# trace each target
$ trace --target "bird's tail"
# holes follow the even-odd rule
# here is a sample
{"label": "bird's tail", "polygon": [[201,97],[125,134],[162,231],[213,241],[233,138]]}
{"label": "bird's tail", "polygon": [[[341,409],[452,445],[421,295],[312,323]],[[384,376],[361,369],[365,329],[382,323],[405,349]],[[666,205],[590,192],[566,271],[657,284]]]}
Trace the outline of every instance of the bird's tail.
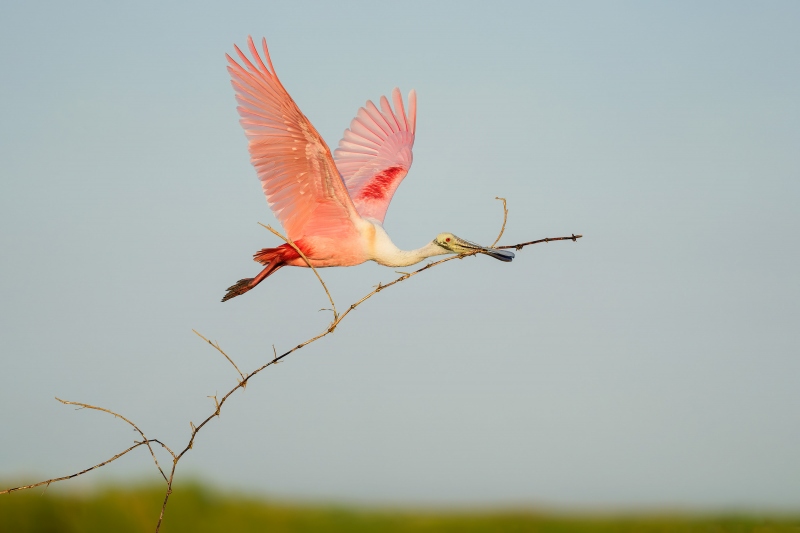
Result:
{"label": "bird's tail", "polygon": [[255,253],[253,257],[254,261],[258,262],[265,266],[275,262],[284,263],[287,259],[299,257],[299,255],[288,244],[284,244],[275,248],[265,248]]}
{"label": "bird's tail", "polygon": [[264,249],[254,255],[255,260],[265,265],[265,268],[254,278],[245,278],[240,280],[235,284],[229,287],[226,294],[221,301],[224,302],[230,299],[245,293],[252,289],[269,276],[280,268],[286,263],[282,253],[281,247],[278,248]]}
{"label": "bird's tail", "polygon": [[221,301],[224,302],[230,299],[245,293],[254,287],[256,285],[251,285],[255,278],[246,278],[240,280],[235,284],[227,288],[227,292]]}

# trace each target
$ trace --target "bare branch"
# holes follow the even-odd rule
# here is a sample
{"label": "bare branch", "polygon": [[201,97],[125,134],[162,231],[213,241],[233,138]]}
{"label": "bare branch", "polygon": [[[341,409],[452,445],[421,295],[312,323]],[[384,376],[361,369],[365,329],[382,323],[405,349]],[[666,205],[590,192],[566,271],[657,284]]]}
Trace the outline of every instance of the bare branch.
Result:
{"label": "bare branch", "polygon": [[508,214],[507,203],[506,198],[496,197],[495,200],[501,200],[503,204],[504,215],[503,222],[501,229],[498,236],[489,248],[494,248],[501,238],[504,232],[506,226]]}
{"label": "bare branch", "polygon": [[91,467],[71,475],[50,479],[29,485],[12,488],[0,491],[0,495],[22,490],[33,488],[44,485],[49,485],[55,482],[61,481],[74,478],[106,465],[112,462],[138,447],[142,445],[149,445],[150,442],[156,442],[154,441],[140,441],[122,452],[115,455],[109,459]]}
{"label": "bare branch", "polygon": [[239,374],[242,380],[246,379],[244,375],[240,370],[231,358],[220,348],[219,344],[211,341],[198,332],[196,330],[192,329],[193,332],[221,353],[233,366]]}
{"label": "bare branch", "polygon": [[334,301],[324,282],[318,272],[305,255],[289,238],[284,236],[269,225],[265,225],[259,222],[259,224],[283,240],[295,250],[312,270],[318,279],[326,293],[331,304],[334,317],[334,322],[336,322],[338,315]]}
{"label": "bare branch", "polygon": [[[80,408],[90,409],[105,412],[112,415],[116,418],[119,418],[133,427],[141,436],[143,440],[142,442],[147,444],[147,445],[155,464],[165,481],[167,481],[167,478],[156,457],[150,443],[151,441],[146,437],[141,429],[137,425],[127,418],[122,415],[105,408],[79,402],[63,400],[57,397],[55,399],[61,403],[67,405],[74,405]],[[175,458],[175,455],[167,446],[160,442],[158,442],[163,447]]]}
{"label": "bare branch", "polygon": [[[230,396],[240,389],[244,389],[250,379],[270,366],[277,364],[284,358],[298,350],[330,334],[356,308],[381,291],[446,262],[482,253],[478,250],[459,255],[452,256],[432,262],[412,272],[396,271],[401,276],[387,283],[380,283],[371,291],[353,303],[339,316],[332,297],[320,275],[301,250],[290,240],[269,226],[258,223],[293,247],[316,275],[330,301],[334,318],[328,327],[317,335],[299,344],[279,356],[273,344],[273,358],[255,370],[245,375],[228,355],[220,348],[219,344],[211,341],[195,330],[191,330],[222,354],[232,365],[239,374],[241,381],[221,398],[210,396],[215,402],[215,410],[198,425],[190,421],[191,436],[183,450],[176,454],[159,440],[146,438],[144,434],[133,422],[121,415],[107,409],[82,403],[62,400],[57,398],[61,403],[106,412],[128,423],[141,435],[143,440],[108,460],[78,473],[25,486],[4,490],[0,494],[31,488],[75,477],[105,465],[115,460],[141,445],[147,445],[157,467],[167,483],[167,487],[155,531],[159,532],[172,489],[176,467],[181,458],[191,449],[199,432],[215,417],[219,417],[223,406]],[[157,443],[166,449],[174,459],[169,476],[167,476],[156,459],[151,443]],[[575,241],[583,236],[573,234],[569,237],[548,238],[511,245],[496,247],[500,249],[514,249],[519,250],[526,246],[550,241],[567,240]],[[503,223],[498,236],[491,248],[495,247],[504,233],[508,216],[508,211],[506,199],[498,197],[503,203],[504,215]]]}
{"label": "bare branch", "polygon": [[579,234],[573,234],[570,236],[566,237],[546,238],[513,245],[500,246],[496,249],[510,249],[521,250],[523,247],[544,242],[548,242],[564,240],[578,241],[576,240],[584,236]]}
{"label": "bare branch", "polygon": [[[387,288],[397,284],[434,267],[455,259],[461,259],[468,256],[475,255],[482,252],[477,250],[469,253],[448,257],[428,264],[423,267],[409,273],[404,273],[398,278],[386,284],[382,284],[352,304],[340,315],[336,318],[326,330],[288,350],[279,356],[274,356],[273,359],[245,376],[244,381],[229,391],[218,401],[217,410],[206,418],[203,422],[196,426],[192,425],[192,436],[185,449],[178,454],[176,462],[187,452],[192,448],[196,436],[205,425],[217,416],[227,399],[240,388],[244,387],[249,380],[257,374],[269,367],[279,362],[284,358],[296,351],[332,333],[343,319],[359,306],[376,294]],[[501,248],[513,248],[517,246],[521,247],[531,244],[555,240],[576,239],[581,237],[573,235],[573,237],[553,238],[539,240]],[[328,294],[333,306],[333,301],[320,276],[316,274]],[[282,236],[269,227],[262,225],[283,239]],[[292,243],[284,238],[285,241],[291,245]],[[274,354],[276,353],[273,345]]]}
{"label": "bare branch", "polygon": [[168,486],[166,491],[155,530],[155,533],[159,533],[162,522],[164,517],[165,511],[169,498],[172,493],[172,485],[177,464],[178,460],[177,457],[173,463],[173,464],[168,482],[167,483]]}

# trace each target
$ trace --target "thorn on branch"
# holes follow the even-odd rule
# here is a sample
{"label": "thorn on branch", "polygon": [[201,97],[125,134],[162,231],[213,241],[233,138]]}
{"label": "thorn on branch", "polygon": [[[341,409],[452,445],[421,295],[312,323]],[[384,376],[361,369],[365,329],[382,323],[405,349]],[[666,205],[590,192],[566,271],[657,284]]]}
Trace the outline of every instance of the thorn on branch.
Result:
{"label": "thorn on branch", "polygon": [[214,400],[216,408],[215,416],[219,417],[220,415],[220,405],[216,394],[212,396],[208,396],[206,397],[211,398]]}

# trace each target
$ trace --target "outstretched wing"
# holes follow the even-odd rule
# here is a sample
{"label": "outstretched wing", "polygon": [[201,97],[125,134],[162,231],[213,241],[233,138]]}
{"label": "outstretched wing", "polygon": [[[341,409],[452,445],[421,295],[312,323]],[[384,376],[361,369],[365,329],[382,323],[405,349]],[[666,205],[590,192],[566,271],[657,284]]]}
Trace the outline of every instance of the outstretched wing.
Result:
{"label": "outstretched wing", "polygon": [[383,223],[389,204],[395,191],[407,173],[413,161],[412,151],[415,135],[416,109],[416,94],[413,89],[408,96],[409,112],[406,116],[400,91],[396,87],[392,93],[394,111],[385,96],[381,97],[379,110],[370,100],[358,111],[335,151],[335,161],[357,210],[362,217],[369,217]]}
{"label": "outstretched wing", "polygon": [[251,37],[247,38],[254,63],[235,45],[235,49],[244,67],[227,55],[229,71],[236,94],[241,123],[249,140],[249,151],[268,203],[290,238],[296,241],[306,235],[331,235],[339,233],[345,228],[351,228],[359,216],[335,165],[330,150],[316,130],[302,113],[279,81],[271,61],[265,39],[262,45],[268,68],[258,53]]}

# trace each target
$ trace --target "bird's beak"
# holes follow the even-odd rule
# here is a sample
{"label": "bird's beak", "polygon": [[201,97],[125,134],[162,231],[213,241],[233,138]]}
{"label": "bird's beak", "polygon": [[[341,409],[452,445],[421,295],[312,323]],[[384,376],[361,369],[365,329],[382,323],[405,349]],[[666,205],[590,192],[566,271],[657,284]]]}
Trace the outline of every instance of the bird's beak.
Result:
{"label": "bird's beak", "polygon": [[444,243],[436,242],[442,247],[458,254],[463,254],[473,252],[483,253],[501,261],[508,262],[512,261],[516,254],[507,250],[503,250],[491,248],[487,248],[463,239],[453,236],[450,242]]}

